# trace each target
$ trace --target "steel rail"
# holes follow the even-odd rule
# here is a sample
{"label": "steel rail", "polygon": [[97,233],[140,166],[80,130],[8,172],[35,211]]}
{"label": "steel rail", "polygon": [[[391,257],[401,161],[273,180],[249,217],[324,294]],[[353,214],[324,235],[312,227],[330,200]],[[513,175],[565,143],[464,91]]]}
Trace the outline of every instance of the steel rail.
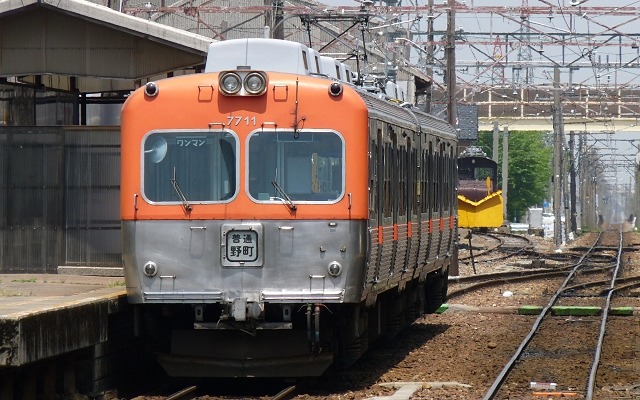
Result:
{"label": "steel rail", "polygon": [[[617,278],[615,281],[616,284],[628,283],[627,285],[616,287],[616,290],[621,289],[628,287],[633,287],[639,284],[636,281],[640,281],[640,275],[636,275],[623,278]],[[585,289],[597,286],[601,286],[610,282],[609,280],[601,280],[599,281],[589,282],[576,285],[565,288],[565,291],[568,291]],[[600,292],[600,296],[605,296],[612,289],[608,288]]]}
{"label": "steel rail", "polygon": [[[486,262],[495,261],[511,257],[524,251],[528,250],[532,247],[532,243],[530,239],[524,236],[512,234],[503,233],[499,234],[487,233],[481,233],[480,235],[498,240],[499,243],[497,245],[488,247],[483,251],[477,254],[460,257],[457,259],[460,261],[464,261],[472,258],[476,258],[487,254],[494,251],[503,251],[508,254],[488,260],[482,260],[482,262]],[[511,252],[500,250],[501,247],[505,247],[506,241],[498,235],[501,235],[507,238],[515,239],[524,241],[526,244],[520,248],[516,250]]]}
{"label": "steel rail", "polygon": [[[448,299],[479,289],[505,283],[518,282],[543,278],[550,278],[560,276],[565,276],[576,264],[572,264],[568,266],[555,269],[551,268],[520,271],[511,271],[487,274],[465,276],[463,277],[449,277],[448,281],[450,285],[457,284],[472,283],[464,288],[449,291],[447,295]],[[586,275],[599,273],[610,270],[612,267],[598,267],[590,270],[581,271],[581,274]],[[568,286],[563,289],[561,293],[578,288],[591,284],[580,284],[582,285]],[[635,277],[621,278],[616,282],[624,282],[628,281],[639,280],[640,276]],[[607,283],[600,281],[599,284]]]}
{"label": "steel rail", "polygon": [[473,254],[472,250],[473,250],[472,246],[470,246],[470,254],[466,256],[459,257],[457,261],[463,261],[467,260],[484,255],[492,251],[493,251],[499,247],[503,244],[503,241],[499,238],[485,234],[480,233],[479,235],[483,236],[490,237],[495,240],[499,240],[497,244],[493,244],[489,246],[482,251],[474,255]]}
{"label": "steel rail", "polygon": [[580,258],[573,269],[569,272],[566,278],[560,287],[552,296],[550,300],[536,319],[530,331],[518,347],[513,355],[509,360],[489,389],[482,400],[493,400],[506,379],[508,375],[513,368],[525,349],[531,341],[533,337],[536,333],[543,320],[550,311],[552,307],[556,302],[562,291],[574,276],[584,260],[600,240],[604,232],[600,231],[595,241],[593,246],[584,254]]}
{"label": "steel rail", "polygon": [[592,400],[594,390],[598,367],[600,361],[602,346],[603,345],[606,328],[607,319],[616,281],[620,268],[621,263],[622,245],[623,239],[622,230],[619,230],[619,246],[617,256],[617,263],[610,282],[609,291],[607,295],[606,301],[602,316],[596,350],[590,372],[585,400]]}
{"label": "steel rail", "polygon": [[175,393],[165,398],[165,400],[177,400],[182,398],[196,391],[197,387],[195,386],[190,386]]}
{"label": "steel rail", "polygon": [[294,392],[296,390],[296,386],[289,386],[281,391],[271,398],[271,400],[283,400],[289,398],[288,396],[291,396]]}

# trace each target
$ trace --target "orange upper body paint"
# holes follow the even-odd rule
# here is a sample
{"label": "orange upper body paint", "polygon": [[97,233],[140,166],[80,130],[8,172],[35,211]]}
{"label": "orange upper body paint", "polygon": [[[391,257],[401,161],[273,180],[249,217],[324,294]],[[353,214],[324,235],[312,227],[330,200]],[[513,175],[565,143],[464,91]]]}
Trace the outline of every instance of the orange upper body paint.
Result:
{"label": "orange upper body paint", "polygon": [[[246,220],[261,219],[366,219],[368,211],[368,114],[364,102],[354,89],[345,84],[343,94],[334,98],[327,92],[332,80],[278,73],[268,73],[268,85],[266,93],[260,96],[224,96],[218,89],[218,73],[205,73],[166,79],[156,82],[160,92],[154,97],[145,96],[143,87],[133,93],[122,108],[121,201],[121,219],[126,220],[183,219],[203,220],[212,219]],[[295,212],[284,204],[263,204],[254,202],[247,194],[246,151],[248,134],[257,130],[292,130],[297,116],[297,129],[318,129],[335,130],[343,137],[345,148],[345,189],[343,197],[336,204],[299,204]],[[154,130],[219,129],[224,127],[238,134],[238,170],[239,176],[237,194],[231,202],[218,204],[192,204],[192,210],[187,211],[179,204],[151,204],[144,200],[141,187],[142,173],[142,142],[146,134]]]}

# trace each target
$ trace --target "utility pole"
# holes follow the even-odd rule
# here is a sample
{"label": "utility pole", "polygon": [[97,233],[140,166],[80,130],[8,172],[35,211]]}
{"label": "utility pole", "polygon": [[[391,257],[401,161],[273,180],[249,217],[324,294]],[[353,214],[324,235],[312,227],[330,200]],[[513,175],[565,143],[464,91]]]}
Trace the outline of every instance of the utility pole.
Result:
{"label": "utility pole", "polygon": [[572,129],[569,134],[569,138],[570,176],[570,209],[571,231],[577,232],[578,228],[576,203],[577,199],[577,193],[576,170],[575,166],[576,162],[575,157],[575,133]]}
{"label": "utility pole", "polygon": [[[572,221],[570,212],[571,208],[570,189],[569,190],[570,179],[567,175],[566,164],[564,161],[566,160],[566,152],[563,151],[562,179],[563,183],[562,195],[563,197],[563,212],[565,221],[564,228],[564,236],[566,241],[569,241],[570,235],[569,235],[572,230]],[[564,144],[564,138],[563,141]]]}
{"label": "utility pole", "polygon": [[507,192],[508,184],[508,153],[509,131],[506,125],[503,132],[503,146],[502,169],[502,186],[503,208],[503,218],[506,223],[508,220],[507,206],[508,202],[508,190]]}
{"label": "utility pole", "polygon": [[493,146],[492,159],[497,163],[498,163],[499,157],[499,125],[498,121],[494,121],[493,124]]}
{"label": "utility pole", "polygon": [[577,174],[580,178],[580,183],[578,189],[578,204],[577,213],[579,217],[580,228],[586,226],[583,212],[585,204],[585,184],[588,180],[585,174],[584,163],[584,145],[583,134],[579,134],[578,137],[577,164],[578,170]]}
{"label": "utility pole", "polygon": [[453,127],[457,129],[457,113],[455,100],[456,80],[456,76],[455,65],[456,61],[455,54],[455,0],[448,0],[448,6],[447,33],[446,50],[447,64],[446,68],[447,100],[447,109],[448,121]]}
{"label": "utility pole", "polygon": [[555,246],[559,249],[562,243],[562,223],[561,219],[562,215],[562,129],[562,114],[560,92],[560,71],[558,67],[554,67],[554,83],[553,81],[554,92],[553,125],[554,129],[554,170],[553,174],[554,180],[554,199],[553,203],[554,213],[554,230]]}
{"label": "utility pole", "polygon": [[434,25],[433,23],[434,17],[433,12],[434,0],[428,0],[429,13],[427,20],[427,45],[426,72],[430,80],[426,89],[425,110],[426,113],[431,113],[431,107],[433,88],[433,75],[434,53],[434,45],[433,47],[434,37],[433,33],[434,29]]}
{"label": "utility pole", "polygon": [[273,35],[272,37],[276,39],[284,39],[284,26],[283,22],[284,18],[284,0],[265,0],[265,3],[272,3],[271,5],[273,8],[273,25],[271,25],[271,28]]}

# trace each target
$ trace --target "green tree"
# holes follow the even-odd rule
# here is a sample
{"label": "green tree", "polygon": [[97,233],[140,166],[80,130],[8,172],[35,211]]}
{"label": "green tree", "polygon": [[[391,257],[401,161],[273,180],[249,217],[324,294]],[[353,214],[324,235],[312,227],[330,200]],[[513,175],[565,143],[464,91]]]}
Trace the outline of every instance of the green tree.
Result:
{"label": "green tree", "polygon": [[[510,221],[519,221],[526,213],[528,207],[542,204],[548,196],[548,191],[552,176],[552,164],[553,148],[548,144],[547,133],[535,131],[514,131],[509,133],[508,161],[509,165],[507,203],[507,216]],[[477,145],[482,147],[488,155],[492,155],[493,132],[480,132]],[[502,170],[501,166],[502,154],[502,133],[500,133],[499,162],[499,185],[502,186]]]}

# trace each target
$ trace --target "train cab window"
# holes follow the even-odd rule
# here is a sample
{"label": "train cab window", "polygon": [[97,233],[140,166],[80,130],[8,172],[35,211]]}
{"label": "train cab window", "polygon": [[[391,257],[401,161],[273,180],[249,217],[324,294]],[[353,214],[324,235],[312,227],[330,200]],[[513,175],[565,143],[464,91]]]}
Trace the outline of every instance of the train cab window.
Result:
{"label": "train cab window", "polygon": [[164,131],[149,134],[144,140],[143,165],[143,180],[144,196],[151,202],[175,204],[184,201],[192,203],[223,202],[235,196],[237,189],[237,173],[236,169],[237,149],[237,139],[233,134],[223,131],[216,132],[208,131]]}
{"label": "train cab window", "polygon": [[275,132],[258,131],[250,136],[248,147],[248,192],[253,199],[260,202],[267,201],[281,202],[288,197],[291,201],[302,202],[335,202],[343,196],[344,188],[344,146],[342,138],[334,132],[321,131]]}

